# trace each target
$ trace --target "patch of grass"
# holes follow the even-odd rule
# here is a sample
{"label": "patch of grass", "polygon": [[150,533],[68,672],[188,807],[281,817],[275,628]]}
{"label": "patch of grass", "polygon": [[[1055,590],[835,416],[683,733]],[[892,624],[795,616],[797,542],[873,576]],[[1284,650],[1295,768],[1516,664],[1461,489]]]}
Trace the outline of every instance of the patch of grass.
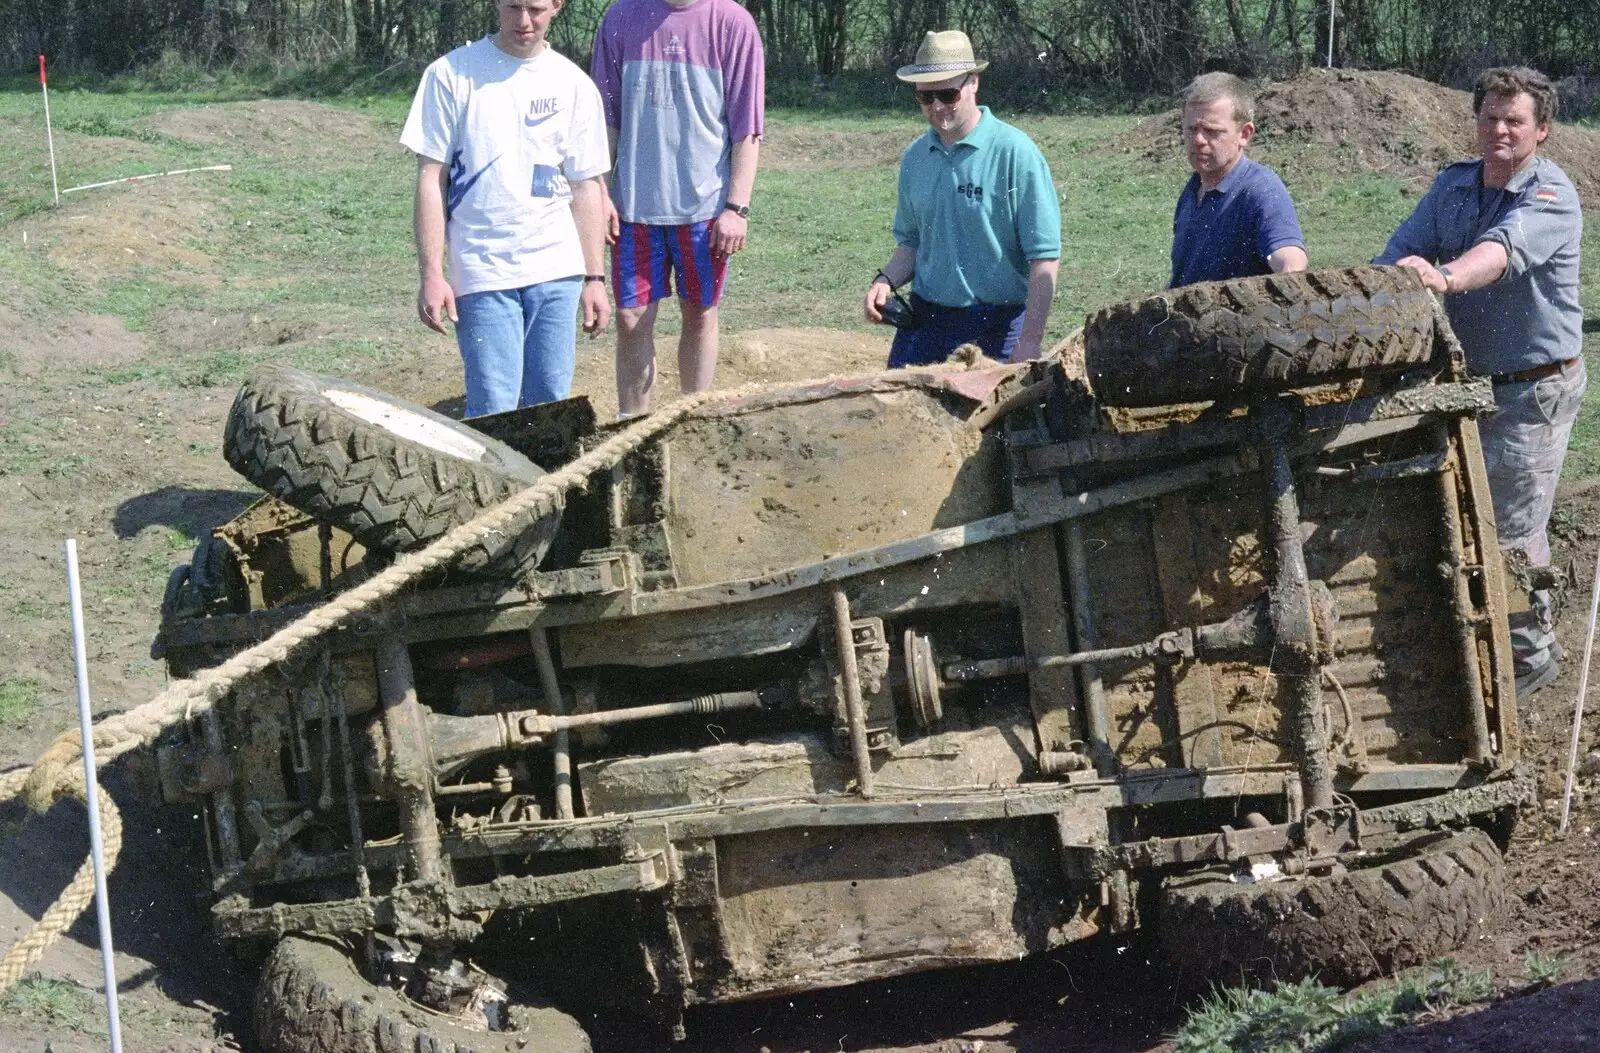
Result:
{"label": "patch of grass", "polygon": [[17,437],[0,435],[0,475],[23,476],[37,474],[42,466],[45,448],[42,444],[24,441]]}
{"label": "patch of grass", "polygon": [[95,306],[98,311],[120,317],[129,331],[137,332],[147,330],[154,315],[162,309],[182,303],[193,295],[191,290],[150,278],[112,280],[107,283]]}
{"label": "patch of grass", "polygon": [[53,479],[65,479],[79,474],[88,461],[87,455],[79,453],[66,454],[45,466],[42,473],[45,477]]}
{"label": "patch of grass", "polygon": [[287,355],[289,365],[306,371],[336,375],[354,370],[365,369],[391,361],[399,354],[398,349],[391,345],[369,340],[342,338],[331,338],[293,348]]}
{"label": "patch of grass", "polygon": [[22,678],[7,678],[0,681],[0,727],[22,729],[27,727],[39,706],[42,687],[36,680]]}
{"label": "patch of grass", "polygon": [[1369,990],[1346,994],[1311,979],[1280,986],[1271,992],[1237,988],[1217,991],[1192,1012],[1174,1037],[1174,1053],[1338,1053],[1360,1041],[1405,1025],[1426,1013],[1435,1013],[1488,1000],[1494,992],[1491,974],[1468,970],[1452,959],[1442,959]]}
{"label": "patch of grass", "polygon": [[152,363],[145,363],[103,369],[98,371],[99,378],[108,385],[121,385],[148,382],[171,385],[179,382],[178,375],[172,366]]}
{"label": "patch of grass", "polygon": [[135,578],[134,595],[160,597],[175,565],[174,554],[179,553],[186,554],[194,548],[197,539],[181,529],[167,527],[156,536],[155,543],[158,547],[153,551],[144,551],[132,566]]}
{"label": "patch of grass", "polygon": [[1570,957],[1562,955],[1553,955],[1534,950],[1526,953],[1524,963],[1529,987],[1540,988],[1552,986],[1558,982],[1571,963]]}
{"label": "patch of grass", "polygon": [[72,983],[34,973],[20,979],[0,1003],[1,1010],[57,1027],[90,1034],[104,1034],[103,1011],[97,1011],[98,1002],[92,993]]}

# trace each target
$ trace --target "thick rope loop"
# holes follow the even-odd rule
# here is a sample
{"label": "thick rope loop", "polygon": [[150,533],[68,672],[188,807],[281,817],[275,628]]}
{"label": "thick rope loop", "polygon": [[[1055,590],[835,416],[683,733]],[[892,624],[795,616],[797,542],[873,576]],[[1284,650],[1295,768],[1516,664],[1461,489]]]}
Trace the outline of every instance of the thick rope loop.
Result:
{"label": "thick rope loop", "polygon": [[[38,962],[48,947],[64,932],[68,930],[94,901],[95,881],[92,860],[86,858],[67,887],[27,933],[14,944],[0,961],[0,995],[7,991]],[[103,847],[103,865],[108,876],[116,865],[123,845],[123,825],[119,809],[103,787],[97,787]],[[8,800],[20,793],[27,768],[0,776],[0,800]],[[74,794],[86,800],[84,781],[80,772],[75,782]]]}

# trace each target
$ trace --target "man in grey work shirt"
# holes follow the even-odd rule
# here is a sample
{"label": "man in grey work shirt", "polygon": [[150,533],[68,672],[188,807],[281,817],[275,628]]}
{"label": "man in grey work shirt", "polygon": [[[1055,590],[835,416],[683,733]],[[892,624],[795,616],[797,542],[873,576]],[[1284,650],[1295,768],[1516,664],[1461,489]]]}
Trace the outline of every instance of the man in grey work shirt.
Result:
{"label": "man in grey work shirt", "polygon": [[[1524,549],[1534,566],[1549,564],[1547,524],[1569,437],[1587,382],[1582,350],[1582,313],[1578,300],[1582,218],[1575,186],[1555,163],[1536,155],[1557,109],[1551,81],[1534,70],[1515,67],[1491,69],[1480,77],[1472,94],[1481,160],[1461,162],[1445,169],[1375,261],[1415,268],[1429,288],[1445,295],[1445,307],[1473,371],[1492,376],[1498,412],[1479,423],[1502,550]],[[1523,695],[1554,680],[1562,653],[1555,637],[1549,595],[1541,591],[1530,596],[1530,611],[1512,616],[1512,640],[1518,694]]]}

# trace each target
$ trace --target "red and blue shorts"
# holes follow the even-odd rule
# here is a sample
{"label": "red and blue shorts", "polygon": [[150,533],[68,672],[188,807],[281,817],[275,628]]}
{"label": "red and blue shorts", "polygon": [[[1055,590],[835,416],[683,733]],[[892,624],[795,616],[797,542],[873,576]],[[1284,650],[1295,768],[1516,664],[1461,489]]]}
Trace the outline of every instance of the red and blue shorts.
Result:
{"label": "red and blue shorts", "polygon": [[716,306],[720,301],[728,262],[727,257],[714,256],[711,251],[711,235],[714,219],[694,224],[662,226],[621,222],[618,239],[613,249],[612,272],[613,292],[618,306],[624,308],[645,307],[672,294],[671,273],[676,272],[679,298],[708,307]]}

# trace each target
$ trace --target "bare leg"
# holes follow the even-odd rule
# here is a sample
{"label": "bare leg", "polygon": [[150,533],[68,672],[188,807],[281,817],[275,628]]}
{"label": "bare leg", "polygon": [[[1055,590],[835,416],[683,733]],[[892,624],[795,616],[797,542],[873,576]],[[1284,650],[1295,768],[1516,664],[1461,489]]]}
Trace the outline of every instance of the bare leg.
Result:
{"label": "bare leg", "polygon": [[678,352],[681,390],[684,394],[711,390],[719,351],[718,309],[714,306],[706,307],[680,299],[682,314],[682,328]]}
{"label": "bare leg", "polygon": [[659,301],[642,308],[618,308],[617,317],[616,375],[619,413],[629,415],[647,412],[655,377],[655,351],[653,332]]}

